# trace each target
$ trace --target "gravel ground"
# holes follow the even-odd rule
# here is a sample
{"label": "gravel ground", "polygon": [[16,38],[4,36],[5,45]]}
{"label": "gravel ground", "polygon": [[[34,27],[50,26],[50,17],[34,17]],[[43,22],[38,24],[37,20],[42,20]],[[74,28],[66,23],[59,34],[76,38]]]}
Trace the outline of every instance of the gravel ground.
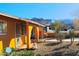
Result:
{"label": "gravel ground", "polygon": [[79,41],[75,41],[71,46],[70,41],[63,41],[63,43],[59,43],[56,41],[44,41],[39,43],[38,44],[38,48],[37,49],[33,51],[36,57],[37,56],[78,56],[79,54]]}

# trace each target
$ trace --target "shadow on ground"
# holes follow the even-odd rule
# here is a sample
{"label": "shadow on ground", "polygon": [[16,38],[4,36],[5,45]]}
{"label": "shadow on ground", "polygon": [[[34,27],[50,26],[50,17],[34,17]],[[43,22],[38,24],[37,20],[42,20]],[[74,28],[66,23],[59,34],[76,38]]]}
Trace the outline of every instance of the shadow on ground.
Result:
{"label": "shadow on ground", "polygon": [[69,50],[71,51],[56,51],[52,53],[44,55],[47,56],[77,56],[77,55],[79,51],[75,51]]}
{"label": "shadow on ground", "polygon": [[75,50],[75,47],[74,50],[72,47],[71,49],[71,44],[67,44],[67,45],[61,47],[61,46],[52,50],[52,52],[48,54],[45,54],[45,56],[75,56],[79,55],[79,50]]}
{"label": "shadow on ground", "polygon": [[79,46],[79,42],[78,44],[75,45],[78,46]]}
{"label": "shadow on ground", "polygon": [[55,42],[51,43],[45,44],[47,46],[54,46],[60,44],[60,42]]}
{"label": "shadow on ground", "polygon": [[67,44],[67,45],[61,47],[61,46],[58,48],[56,48],[52,51],[58,51],[56,50],[65,49],[63,48],[68,49],[71,45],[72,44]]}

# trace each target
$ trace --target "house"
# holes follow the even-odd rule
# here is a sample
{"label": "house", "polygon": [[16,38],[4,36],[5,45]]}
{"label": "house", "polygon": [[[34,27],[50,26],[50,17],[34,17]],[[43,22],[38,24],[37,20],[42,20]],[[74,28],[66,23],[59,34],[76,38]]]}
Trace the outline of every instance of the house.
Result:
{"label": "house", "polygon": [[[68,34],[69,31],[68,30],[73,27],[73,23],[72,20],[66,19],[62,20],[59,21],[64,25],[61,29],[60,33],[67,34]],[[49,25],[45,27],[46,33],[47,31],[46,36],[50,38],[50,37],[55,38],[56,38],[56,36],[55,29],[51,27],[51,25]],[[53,24],[55,21],[56,20],[53,20]],[[50,22],[50,24],[51,24],[51,23]],[[52,25],[52,26],[53,26],[54,25]]]}
{"label": "house", "polygon": [[18,17],[12,16],[7,14],[1,13],[0,14],[0,51],[3,51],[4,49],[4,48],[8,47],[16,49],[21,49],[25,48],[29,49],[33,47],[32,44],[32,39],[31,41],[32,37],[31,39],[32,33],[32,31],[35,35],[34,36],[37,42],[38,42],[41,37],[42,39],[43,33],[43,28],[44,26],[38,23],[28,19],[21,19]]}

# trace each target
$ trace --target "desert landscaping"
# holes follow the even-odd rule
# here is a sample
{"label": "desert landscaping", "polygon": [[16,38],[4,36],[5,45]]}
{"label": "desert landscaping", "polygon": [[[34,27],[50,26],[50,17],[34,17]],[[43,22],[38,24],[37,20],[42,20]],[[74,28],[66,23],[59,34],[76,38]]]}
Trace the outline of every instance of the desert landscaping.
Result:
{"label": "desert landscaping", "polygon": [[51,40],[47,39],[44,41],[43,40],[39,43],[38,44],[38,48],[35,50],[33,50],[34,54],[38,56],[78,56],[79,54],[79,41],[73,41],[75,42],[71,45],[70,41],[66,41],[66,39],[64,42],[64,39],[62,43],[57,42],[56,40],[50,39]]}

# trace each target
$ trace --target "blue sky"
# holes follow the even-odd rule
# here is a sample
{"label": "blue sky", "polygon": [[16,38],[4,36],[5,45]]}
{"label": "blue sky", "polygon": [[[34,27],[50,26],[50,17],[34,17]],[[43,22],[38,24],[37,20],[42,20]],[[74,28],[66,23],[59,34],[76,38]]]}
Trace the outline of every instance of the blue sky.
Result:
{"label": "blue sky", "polygon": [[[15,4],[10,3],[4,4],[6,3],[2,4],[4,3],[1,4],[0,2],[0,11],[3,12],[9,13],[9,14],[17,16],[23,18],[31,18],[35,17],[39,18],[52,19],[61,19],[59,20],[64,19],[75,19],[73,18],[77,15],[75,14],[74,13],[74,12],[79,10],[79,4],[70,4],[66,3],[68,4],[56,3],[13,3]],[[78,16],[78,11],[77,14]]]}

